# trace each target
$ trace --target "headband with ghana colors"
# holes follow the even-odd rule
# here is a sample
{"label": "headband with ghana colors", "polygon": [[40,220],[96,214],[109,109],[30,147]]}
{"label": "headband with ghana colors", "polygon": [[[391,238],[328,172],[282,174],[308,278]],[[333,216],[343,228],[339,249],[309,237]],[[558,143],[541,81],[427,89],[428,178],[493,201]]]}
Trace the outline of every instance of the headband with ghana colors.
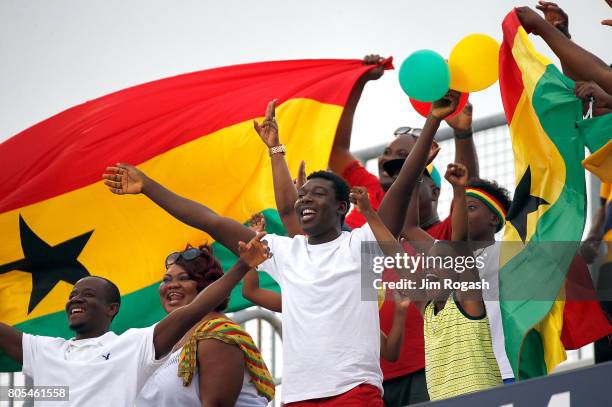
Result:
{"label": "headband with ghana colors", "polygon": [[478,199],[482,202],[498,217],[499,221],[497,231],[501,230],[501,229],[505,223],[506,214],[507,214],[503,207],[493,196],[489,194],[485,191],[481,189],[475,188],[466,188],[466,196],[470,196]]}

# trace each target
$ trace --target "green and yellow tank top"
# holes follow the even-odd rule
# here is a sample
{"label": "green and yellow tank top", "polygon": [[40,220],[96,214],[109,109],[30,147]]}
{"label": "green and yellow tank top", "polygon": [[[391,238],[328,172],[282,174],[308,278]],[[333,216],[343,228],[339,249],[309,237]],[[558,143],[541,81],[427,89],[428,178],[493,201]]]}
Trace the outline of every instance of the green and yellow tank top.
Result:
{"label": "green and yellow tank top", "polygon": [[443,309],[435,315],[434,310],[434,303],[430,302],[425,309],[424,318],[425,364],[427,387],[431,400],[440,400],[490,388],[502,384],[501,376],[493,350],[488,320],[485,314],[480,318],[471,317],[462,310],[460,305],[456,303],[453,294],[448,299]]}

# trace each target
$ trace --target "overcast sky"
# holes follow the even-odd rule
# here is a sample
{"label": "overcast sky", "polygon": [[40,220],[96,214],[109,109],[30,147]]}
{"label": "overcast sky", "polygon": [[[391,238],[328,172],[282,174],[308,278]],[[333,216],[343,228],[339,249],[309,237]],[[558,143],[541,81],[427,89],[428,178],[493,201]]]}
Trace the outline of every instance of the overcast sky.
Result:
{"label": "overcast sky", "polygon": [[[72,106],[126,87],[161,78],[208,68],[255,61],[312,58],[359,58],[371,52],[395,56],[396,69],[413,50],[428,48],[447,56],[455,43],[468,33],[485,33],[501,41],[501,20],[518,3],[508,0],[468,0],[389,1],[331,0],[285,1],[272,0],[238,1],[66,0],[0,0],[0,141],[50,116]],[[358,148],[387,141],[398,125],[420,125],[423,121],[411,108],[397,81],[397,71],[391,71],[377,82],[368,84],[357,112],[352,146]],[[612,11],[603,0],[573,0],[560,3],[570,16],[570,29],[574,40],[607,61],[612,61],[612,28],[599,25],[603,18],[612,18]],[[487,90],[471,96],[476,118],[502,111],[497,84]],[[554,57],[539,40],[535,46],[544,54]]]}

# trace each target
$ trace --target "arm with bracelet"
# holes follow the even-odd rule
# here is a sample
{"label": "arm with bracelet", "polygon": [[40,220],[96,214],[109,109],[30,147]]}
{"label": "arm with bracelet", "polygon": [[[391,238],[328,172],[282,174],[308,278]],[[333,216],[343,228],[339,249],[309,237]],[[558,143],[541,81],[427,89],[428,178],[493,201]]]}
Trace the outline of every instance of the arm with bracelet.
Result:
{"label": "arm with bracelet", "polygon": [[471,177],[479,177],[479,166],[477,153],[473,138],[472,122],[473,110],[472,104],[468,102],[459,114],[446,120],[447,124],[453,129],[455,144],[455,157],[454,162],[465,165]]}
{"label": "arm with bracelet", "polygon": [[276,100],[273,100],[268,104],[264,120],[260,125],[255,119],[253,124],[256,131],[264,143],[268,147],[271,162],[273,177],[274,195],[278,213],[289,235],[304,234],[299,224],[297,216],[295,212],[294,206],[297,199],[297,191],[293,183],[285,157],[286,150],[284,145],[280,144],[278,126],[275,117]]}

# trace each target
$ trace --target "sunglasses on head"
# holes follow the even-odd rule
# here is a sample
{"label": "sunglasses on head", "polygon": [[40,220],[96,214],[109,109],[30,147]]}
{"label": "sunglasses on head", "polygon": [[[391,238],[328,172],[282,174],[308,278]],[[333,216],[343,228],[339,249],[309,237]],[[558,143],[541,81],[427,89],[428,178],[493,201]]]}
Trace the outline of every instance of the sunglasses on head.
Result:
{"label": "sunglasses on head", "polygon": [[200,256],[203,252],[197,248],[189,248],[185,250],[180,252],[174,252],[168,255],[165,261],[165,265],[166,269],[175,264],[178,259],[181,258],[188,261],[193,260]]}
{"label": "sunglasses on head", "polygon": [[422,129],[420,128],[414,128],[407,126],[397,128],[394,132],[395,137],[396,136],[405,135],[411,135],[417,137],[421,135]]}

